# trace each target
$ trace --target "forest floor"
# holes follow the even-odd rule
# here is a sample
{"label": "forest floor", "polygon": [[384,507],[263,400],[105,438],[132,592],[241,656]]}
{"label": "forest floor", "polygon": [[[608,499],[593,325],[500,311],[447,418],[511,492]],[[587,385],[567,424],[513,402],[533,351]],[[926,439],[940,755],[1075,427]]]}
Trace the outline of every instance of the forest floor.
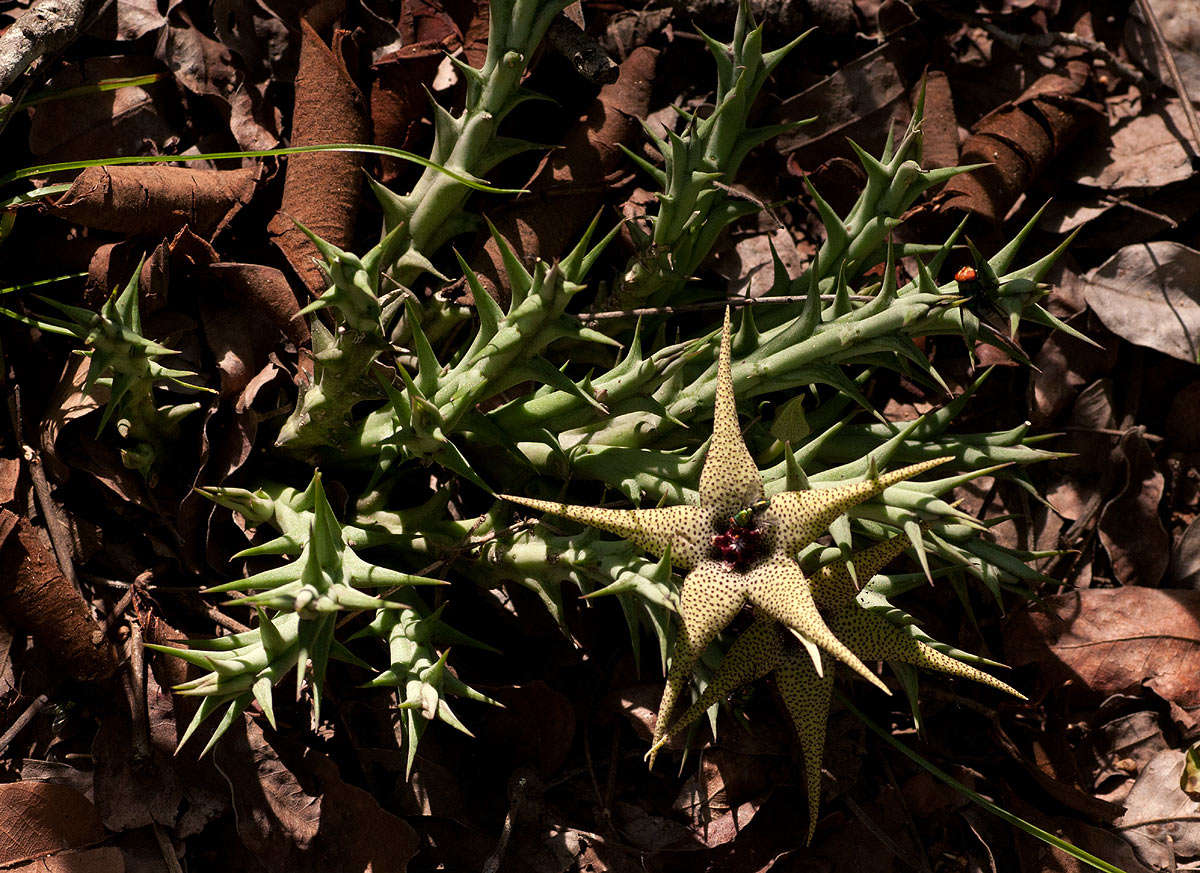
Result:
{"label": "forest floor", "polygon": [[[627,634],[619,614],[571,606],[573,638],[514,590],[504,656],[468,655],[455,669],[506,707],[458,706],[473,740],[434,722],[407,780],[400,734],[355,678],[332,690],[316,731],[300,709],[281,709],[278,732],[253,711],[207,756],[175,751],[180,663],[143,645],[228,632],[246,618],[198,592],[225,579],[248,534],[192,490],[192,485],[246,485],[276,468],[268,451],[296,395],[310,332],[294,314],[325,286],[293,217],[360,253],[376,242],[380,216],[361,169],[398,191],[410,188],[420,169],[385,157],[190,160],[187,179],[156,164],[6,178],[6,198],[51,182],[73,186],[0,211],[0,286],[78,273],[55,294],[94,309],[141,264],[141,316],[213,390],[153,482],[123,465],[83,384],[80,359],[61,338],[0,318],[5,406],[0,444],[0,869],[72,871],[434,871],[820,873],[1079,871],[1087,866],[992,816],[877,740],[843,707],[831,716],[822,819],[806,848],[804,784],[789,728],[767,694],[738,698],[755,724],[724,715],[718,742],[648,772],[642,760],[662,679],[612,656]],[[975,245],[993,251],[1046,203],[1027,248],[1036,257],[1077,234],[1052,274],[1048,308],[1099,345],[1025,324],[1017,340],[1035,367],[1017,365],[1001,350],[936,344],[939,369],[961,388],[985,365],[995,368],[967,413],[966,430],[1002,430],[1028,421],[1062,457],[1029,473],[1049,502],[986,477],[958,495],[1004,545],[1048,553],[1036,601],[978,599],[957,643],[1007,663],[1029,702],[1000,702],[929,681],[919,734],[902,699],[855,694],[897,737],[994,802],[1129,872],[1200,870],[1200,805],[1179,787],[1188,749],[1200,733],[1200,140],[1183,101],[1200,93],[1200,6],[1193,0],[1151,1],[1179,73],[1176,80],[1139,3],[1003,0],[974,4],[892,0],[757,3],[769,48],[818,27],[766,85],[756,114],[769,123],[816,119],[759,147],[738,176],[738,191],[765,207],[724,235],[700,277],[734,295],[759,293],[772,274],[772,249],[794,270],[812,258],[823,233],[805,181],[843,213],[865,182],[848,139],[876,155],[924,94],[924,166],[992,163],[915,205],[906,229],[943,231],[965,215]],[[110,156],[207,154],[308,143],[369,142],[429,154],[432,126],[428,97],[461,106],[464,84],[448,53],[478,67],[486,52],[487,4],[481,0],[219,0],[112,0],[84,5],[76,32],[3,87],[0,170]],[[477,192],[471,204],[509,230],[522,257],[560,251],[558,225],[597,211],[636,220],[650,205],[646,179],[617,147],[653,158],[638,122],[673,128],[677,106],[699,109],[712,94],[712,65],[696,29],[727,39],[736,9],[732,0],[663,3],[587,0],[581,10],[585,33],[560,26],[534,64],[528,85],[554,99],[518,107],[503,130],[539,142],[568,144],[533,203]],[[889,420],[909,420],[946,399],[896,377],[872,389]],[[500,164],[487,181],[515,189],[542,173],[540,151]],[[962,609],[952,591],[929,589],[907,608],[925,616]],[[481,244],[467,235],[455,244],[486,278],[496,274]],[[80,87],[87,92],[32,105],[27,97]],[[97,93],[89,84],[140,76],[137,84]],[[0,6],[0,29],[22,15],[20,2]],[[573,161],[589,149],[597,160],[572,176]],[[582,117],[608,119],[584,137]]]}

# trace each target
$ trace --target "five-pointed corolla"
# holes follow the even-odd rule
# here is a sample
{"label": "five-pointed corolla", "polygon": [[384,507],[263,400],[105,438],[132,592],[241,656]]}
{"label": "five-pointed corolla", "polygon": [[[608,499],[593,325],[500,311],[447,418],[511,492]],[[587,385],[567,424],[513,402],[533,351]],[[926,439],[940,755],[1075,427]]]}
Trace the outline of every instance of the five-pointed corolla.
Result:
{"label": "five-pointed corolla", "polygon": [[[912,639],[879,616],[867,612],[854,601],[854,587],[848,572],[825,569],[810,581],[801,570],[795,554],[825,533],[832,522],[853,506],[880,494],[888,487],[918,475],[949,459],[938,458],[869,477],[832,487],[782,493],[766,500],[761,475],[747,448],[738,424],[731,369],[731,322],[727,310],[721,339],[712,435],[701,474],[698,504],[628,510],[583,506],[505,495],[512,502],[615,533],[686,572],[679,603],[681,623],[648,755],[649,763],[670,735],[685,726],[739,685],[772,671],[794,721],[804,750],[814,820],[833,661],[840,661],[871,684],[890,694],[878,676],[864,665],[863,659],[893,658],[967,676],[1010,691],[1006,685]],[[703,650],[749,604],[757,618],[728,653],[704,696],[677,720],[671,716]],[[827,623],[817,602],[831,615]]]}

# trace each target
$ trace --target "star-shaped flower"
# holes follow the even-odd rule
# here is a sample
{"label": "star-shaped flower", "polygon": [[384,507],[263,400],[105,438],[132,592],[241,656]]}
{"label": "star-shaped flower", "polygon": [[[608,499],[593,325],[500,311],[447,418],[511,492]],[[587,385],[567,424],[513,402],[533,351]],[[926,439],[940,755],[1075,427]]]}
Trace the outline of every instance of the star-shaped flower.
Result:
{"label": "star-shaped flower", "polygon": [[[766,501],[762,478],[746,446],[738,423],[731,371],[731,319],[727,309],[722,333],[712,435],[699,481],[699,504],[630,510],[583,506],[505,495],[513,502],[615,533],[687,572],[679,599],[680,627],[648,757],[650,764],[665,741],[738,686],[773,671],[799,735],[806,762],[813,825],[834,661],[840,661],[885,693],[890,693],[879,677],[865,666],[862,659],[892,658],[966,676],[1012,692],[1008,686],[921,643],[854,601],[855,587],[845,564],[825,568],[809,580],[796,561],[797,552],[825,533],[831,523],[851,507],[877,495],[890,486],[924,472],[950,459],[934,459],[882,474],[872,471],[865,479],[831,487],[781,493]],[[732,647],[703,696],[678,720],[671,716],[703,650],[749,604],[758,618]],[[855,565],[856,576],[865,580],[900,550],[891,540],[863,554]]]}

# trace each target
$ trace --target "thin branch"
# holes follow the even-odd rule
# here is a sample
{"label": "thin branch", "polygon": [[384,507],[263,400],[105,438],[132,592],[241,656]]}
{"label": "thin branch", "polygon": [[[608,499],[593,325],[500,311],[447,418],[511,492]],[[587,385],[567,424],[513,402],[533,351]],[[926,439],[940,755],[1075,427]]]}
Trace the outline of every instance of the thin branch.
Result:
{"label": "thin branch", "polygon": [[74,40],[82,29],[88,4],[86,0],[36,0],[0,37],[0,92],[6,91],[32,64],[45,55],[56,53]]}
{"label": "thin branch", "polygon": [[[807,302],[808,295],[779,295],[781,296],[741,297],[676,306],[663,306],[580,313],[575,316],[583,321],[602,320],[659,315],[673,315],[700,311],[721,310],[727,307],[738,308],[749,306],[781,304],[794,304]],[[870,302],[876,298],[870,295],[847,295],[852,302]],[[823,303],[835,302],[837,295],[824,294],[819,296]]]}

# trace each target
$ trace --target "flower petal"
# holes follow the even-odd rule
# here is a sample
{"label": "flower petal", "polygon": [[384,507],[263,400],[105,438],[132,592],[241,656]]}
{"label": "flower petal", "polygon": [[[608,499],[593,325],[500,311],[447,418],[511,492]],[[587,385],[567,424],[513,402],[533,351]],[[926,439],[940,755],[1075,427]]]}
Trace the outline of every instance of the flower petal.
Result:
{"label": "flower petal", "polygon": [[[823,566],[811,576],[810,585],[814,598],[819,605],[828,609],[841,609],[853,602],[859,587],[867,582],[903,551],[908,541],[905,537],[895,536],[852,554],[849,561],[839,561]],[[851,575],[848,564],[852,564],[855,572],[855,579]]]}
{"label": "flower petal", "polygon": [[655,745],[666,734],[676,702],[689,682],[693,667],[707,645],[733,620],[745,602],[747,575],[729,570],[722,564],[709,560],[700,564],[686,576],[680,595],[679,611],[682,623],[676,643],[655,727],[654,738]]}
{"label": "flower petal", "polygon": [[762,477],[747,448],[739,426],[731,372],[731,315],[727,307],[723,326],[714,409],[713,432],[700,478],[699,491],[701,504],[713,506],[723,514],[731,514],[751,505],[763,495]]}
{"label": "flower petal", "polygon": [[764,521],[775,526],[775,538],[774,548],[780,553],[792,555],[825,533],[831,523],[850,508],[880,494],[888,487],[916,476],[951,459],[939,458],[908,466],[857,482],[832,487],[781,493],[772,498],[770,506],[764,514]]}
{"label": "flower petal", "polygon": [[794,629],[828,653],[848,666],[869,682],[890,695],[889,690],[879,678],[867,668],[857,656],[839,640],[825,623],[817,609],[808,581],[794,560],[775,555],[746,574],[750,582],[746,594],[747,598],[763,616],[769,616]]}
{"label": "flower petal", "polygon": [[574,505],[509,495],[500,495],[503,499],[537,510],[572,520],[613,533],[660,557],[669,549],[673,565],[685,569],[697,566],[707,555],[712,542],[714,513],[709,507],[686,505],[648,509],[624,510]]}
{"label": "flower petal", "polygon": [[712,706],[723,701],[735,690],[769,673],[781,663],[784,651],[778,623],[768,619],[759,619],[746,629],[727,652],[702,694],[681,716],[671,721],[668,729],[659,734],[656,723],[656,740],[646,756],[651,768],[659,750],[671,737],[685,730]]}
{"label": "flower petal", "polygon": [[898,661],[981,683],[1024,700],[1025,696],[1004,682],[970,665],[957,660],[921,642],[894,625],[883,616],[862,607],[855,600],[830,617],[829,625],[831,629],[847,646],[864,659]]}
{"label": "flower petal", "polygon": [[786,659],[775,671],[776,685],[790,715],[804,755],[808,801],[809,823],[805,844],[811,843],[816,826],[819,807],[821,767],[834,673],[833,669],[825,669],[823,677],[818,675],[805,653],[799,653]]}

